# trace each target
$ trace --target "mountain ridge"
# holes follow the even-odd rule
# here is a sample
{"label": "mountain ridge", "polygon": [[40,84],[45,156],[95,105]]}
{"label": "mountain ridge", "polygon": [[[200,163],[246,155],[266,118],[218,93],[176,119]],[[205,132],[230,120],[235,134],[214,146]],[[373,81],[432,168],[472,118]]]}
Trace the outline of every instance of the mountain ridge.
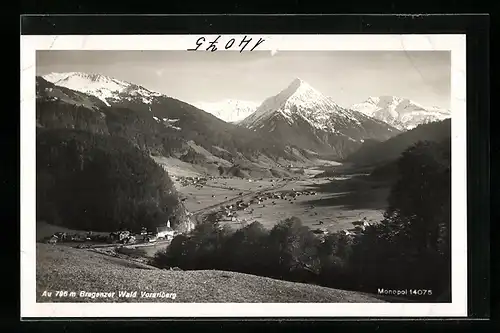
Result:
{"label": "mountain ridge", "polygon": [[[97,97],[56,85],[38,76],[36,80],[37,84],[37,125],[39,129],[65,128],[85,130],[100,134],[115,135],[126,137],[135,145],[153,155],[177,158],[181,159],[192,150],[189,141],[193,141],[212,156],[199,156],[194,161],[199,164],[211,174],[218,171],[213,162],[218,157],[225,159],[230,163],[246,163],[252,165],[253,161],[267,160],[272,161],[278,167],[297,161],[297,158],[307,160],[308,152],[302,151],[297,156],[297,150],[287,149],[287,145],[274,141],[270,141],[247,129],[243,129],[235,124],[227,123],[211,114],[182,101],[164,95],[152,96],[151,103],[145,103],[140,99],[129,98],[125,94],[118,95],[122,99],[106,98],[107,104]],[[261,166],[254,174],[268,175],[274,166]]]}
{"label": "mountain ridge", "polygon": [[370,96],[363,102],[351,105],[350,109],[360,112],[374,118],[385,122],[403,131],[412,129],[421,124],[446,119],[451,117],[450,110],[434,106],[425,106],[410,99],[396,96],[383,95],[385,96]]}
{"label": "mountain ridge", "polygon": [[104,102],[108,106],[110,106],[110,101],[122,98],[127,94],[133,97],[141,99],[143,103],[151,104],[152,98],[162,96],[163,94],[148,89],[142,86],[126,81],[120,80],[100,74],[95,73],[73,72],[55,72],[40,76],[47,81],[59,86],[78,91],[95,96]]}

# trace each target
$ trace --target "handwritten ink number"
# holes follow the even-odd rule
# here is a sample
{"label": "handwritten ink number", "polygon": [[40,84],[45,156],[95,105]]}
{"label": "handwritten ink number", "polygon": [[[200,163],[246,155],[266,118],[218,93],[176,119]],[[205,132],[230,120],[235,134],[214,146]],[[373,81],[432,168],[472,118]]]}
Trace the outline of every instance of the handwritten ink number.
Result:
{"label": "handwritten ink number", "polygon": [[[239,44],[240,52],[241,54],[245,50],[248,45],[253,39],[245,35]],[[215,40],[211,41],[206,49],[206,51],[214,52],[217,51],[217,46],[216,46],[221,36],[220,34]],[[207,39],[204,37],[199,37],[196,42],[196,48],[188,49],[188,51],[197,51],[203,44]],[[227,50],[232,48],[235,43],[235,38],[231,38],[223,47]],[[252,51],[266,40],[259,38],[255,45],[249,50]]]}
{"label": "handwritten ink number", "polygon": [[239,46],[240,48],[245,42],[245,44],[242,49],[241,47],[240,53],[243,52],[243,51],[247,45],[251,42],[252,38],[251,38],[247,40],[247,36],[245,34],[245,36],[240,43]]}
{"label": "handwritten ink number", "polygon": [[197,51],[200,46],[202,45],[205,40],[205,38],[204,37],[200,37],[196,42],[197,47],[193,49],[188,49],[188,51]]}
{"label": "handwritten ink number", "polygon": [[259,39],[259,40],[255,45],[250,51],[252,51],[259,45],[265,41],[264,39],[260,38]]}
{"label": "handwritten ink number", "polygon": [[235,39],[233,38],[231,39],[226,43],[225,48],[226,50],[232,47],[235,41]]}
{"label": "handwritten ink number", "polygon": [[211,50],[209,51],[213,52],[217,50],[217,47],[215,45],[218,41],[221,36],[219,35],[214,41],[210,42],[209,48],[208,46],[206,50],[207,51]]}

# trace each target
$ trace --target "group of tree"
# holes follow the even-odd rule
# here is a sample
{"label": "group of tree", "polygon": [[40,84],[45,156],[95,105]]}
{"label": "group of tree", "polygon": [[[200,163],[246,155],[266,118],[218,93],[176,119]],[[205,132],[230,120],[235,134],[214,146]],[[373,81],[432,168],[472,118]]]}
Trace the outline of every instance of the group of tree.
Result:
{"label": "group of tree", "polygon": [[58,101],[47,101],[41,100],[37,102],[37,122],[42,128],[49,129],[72,129],[90,132],[96,134],[101,134],[124,138],[136,147],[148,153],[166,156],[170,156],[182,150],[184,146],[175,129],[170,128],[158,122],[149,114],[140,113],[124,108],[112,107],[100,107],[99,110],[95,109],[91,109],[83,105],[71,104]]}
{"label": "group of tree", "polygon": [[236,231],[221,226],[212,220],[198,225],[190,234],[177,236],[165,251],[157,253],[154,263],[161,267],[179,267],[183,269],[213,269],[234,271],[287,280],[319,284],[330,287],[377,293],[378,288],[391,289],[403,288],[432,290],[432,295],[427,295],[427,300],[450,301],[450,215],[451,209],[450,140],[439,142],[419,142],[405,151],[397,161],[398,179],[393,185],[389,199],[389,206],[382,221],[367,228],[359,235],[347,235],[341,232],[327,235],[323,238],[318,237],[296,217],[279,222],[269,231],[256,222]]}
{"label": "group of tree", "polygon": [[139,230],[143,227],[150,228],[165,224],[169,218],[173,226],[184,223],[186,219],[185,210],[170,178],[163,168],[158,165],[143,151],[131,145],[129,141],[121,137],[95,134],[88,131],[57,129],[46,130],[40,129],[37,135],[37,180],[37,219],[78,230],[111,231],[120,229]]}

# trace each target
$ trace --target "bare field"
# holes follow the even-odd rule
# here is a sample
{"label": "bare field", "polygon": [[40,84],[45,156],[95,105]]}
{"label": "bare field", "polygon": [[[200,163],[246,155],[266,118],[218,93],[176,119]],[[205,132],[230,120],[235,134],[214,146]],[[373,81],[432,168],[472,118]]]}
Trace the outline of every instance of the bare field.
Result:
{"label": "bare field", "polygon": [[177,189],[186,200],[184,203],[187,209],[192,212],[197,211],[238,196],[258,191],[268,187],[274,186],[278,183],[270,180],[248,180],[237,178],[216,178],[214,179],[209,179],[203,187],[197,187],[193,185],[186,186],[182,186],[178,180],[174,182]]}
{"label": "bare field", "polygon": [[187,163],[175,158],[169,158],[157,156],[151,156],[154,161],[155,161],[165,169],[168,171],[169,175],[173,176],[190,177],[194,177],[202,175],[204,172],[203,168],[189,163]]}

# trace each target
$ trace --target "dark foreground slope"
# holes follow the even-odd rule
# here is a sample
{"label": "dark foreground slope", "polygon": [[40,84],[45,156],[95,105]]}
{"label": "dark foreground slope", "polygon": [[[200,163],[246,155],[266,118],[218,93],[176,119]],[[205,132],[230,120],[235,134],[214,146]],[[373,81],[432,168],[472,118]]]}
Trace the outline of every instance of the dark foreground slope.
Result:
{"label": "dark foreground slope", "polygon": [[40,296],[45,291],[65,290],[72,291],[88,291],[117,292],[122,290],[142,292],[155,292],[176,293],[176,299],[160,298],[153,299],[129,298],[51,298],[50,301],[69,302],[196,302],[289,303],[305,302],[320,303],[334,303],[339,302],[360,303],[383,302],[377,298],[362,293],[326,288],[317,286],[283,281],[246,274],[213,270],[191,271],[174,271],[157,269],[153,267],[111,257],[85,250],[79,250],[58,245],[37,244],[36,264],[37,286],[37,302],[47,302],[47,298]]}

